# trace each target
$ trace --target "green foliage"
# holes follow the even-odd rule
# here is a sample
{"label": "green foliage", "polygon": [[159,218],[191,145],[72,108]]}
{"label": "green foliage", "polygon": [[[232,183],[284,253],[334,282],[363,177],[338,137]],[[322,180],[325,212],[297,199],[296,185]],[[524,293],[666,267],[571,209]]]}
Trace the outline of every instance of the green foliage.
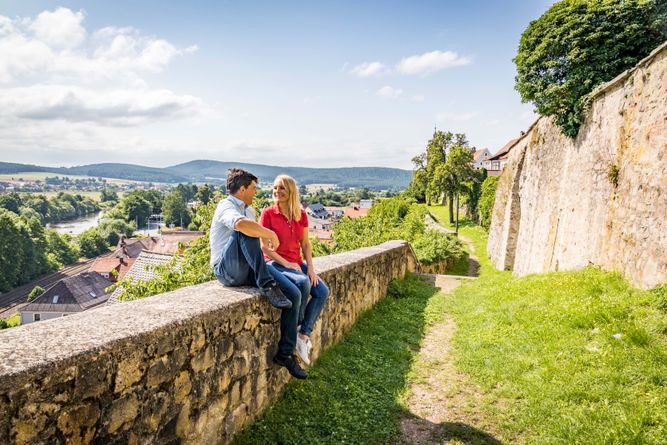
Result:
{"label": "green foliage", "polygon": [[134,222],[128,222],[124,219],[116,218],[108,218],[106,213],[97,227],[100,234],[110,246],[117,246],[121,236],[124,236],[128,238],[132,236],[134,232]]}
{"label": "green foliage", "polygon": [[80,250],[81,255],[88,258],[93,258],[101,254],[109,252],[109,245],[106,239],[105,239],[97,228],[90,228],[78,235],[77,234],[76,240]]}
{"label": "green foliage", "polygon": [[456,261],[462,258],[466,254],[459,240],[449,235],[430,231],[426,232],[424,220],[428,212],[423,206],[401,197],[395,197],[376,201],[366,217],[353,219],[344,218],[333,227],[333,239],[336,247],[331,249],[332,253],[347,251],[363,247],[373,246],[389,240],[402,239],[410,242],[419,261],[428,264],[445,260]]}
{"label": "green foliage", "polygon": [[498,177],[487,177],[482,184],[482,190],[479,204],[480,220],[480,224],[487,232],[490,227],[493,208],[495,200],[495,196]]}
{"label": "green foliage", "polygon": [[178,191],[175,191],[168,194],[165,198],[162,207],[162,211],[165,223],[168,226],[172,226],[187,227],[191,220],[191,216],[186,201]]}
{"label": "green foliage", "polygon": [[607,173],[607,177],[610,182],[614,187],[614,188],[618,187],[620,168],[615,164],[611,164],[608,168]]}
{"label": "green foliage", "polygon": [[27,297],[27,301],[30,302],[32,301],[36,298],[44,293],[45,289],[40,286],[35,286],[28,295]]}
{"label": "green foliage", "polygon": [[153,203],[140,195],[135,193],[131,193],[124,197],[120,204],[119,208],[124,218],[128,221],[133,221],[137,226],[137,228],[145,226],[150,215],[153,214]]}
{"label": "green foliage", "polygon": [[553,117],[566,136],[575,137],[583,121],[588,95],[595,87],[611,79],[634,65],[667,38],[667,3],[661,0],[564,0],[555,4],[537,20],[532,22],[522,35],[515,61],[517,67],[516,88],[524,102],[532,102],[540,114]]}
{"label": "green foliage", "polygon": [[56,231],[51,229],[46,230],[47,250],[47,255],[51,256],[52,260],[58,265],[57,268],[61,267],[64,265],[69,265],[77,262],[81,254],[81,253],[77,244],[73,242],[71,236],[67,234],[60,234]]}
{"label": "green foliage", "polygon": [[117,192],[113,189],[108,188],[104,188],[101,192],[100,199],[101,202],[117,202],[119,199]]}
{"label": "green foliage", "polygon": [[0,319],[0,330],[7,329],[9,326],[7,322],[3,319]]}
{"label": "green foliage", "polygon": [[313,257],[324,256],[330,255],[332,252],[332,247],[328,244],[321,241],[316,237],[310,237],[310,240],[312,248],[312,253]]}
{"label": "green foliage", "polygon": [[212,187],[208,184],[203,184],[205,185],[199,186],[194,198],[198,201],[203,204],[208,204],[211,199],[212,199],[214,195],[214,191]]}
{"label": "green foliage", "polygon": [[417,236],[416,236],[412,243],[415,253],[421,263],[428,264],[436,263],[445,260],[447,260],[453,263],[468,257],[460,240],[454,237],[439,231],[433,230],[429,230]]}
{"label": "green foliage", "polygon": [[473,171],[472,175],[467,187],[467,191],[466,202],[467,200],[466,214],[467,218],[478,223],[480,222],[479,211],[479,203],[482,193],[482,185],[487,177],[487,170],[482,168]]}

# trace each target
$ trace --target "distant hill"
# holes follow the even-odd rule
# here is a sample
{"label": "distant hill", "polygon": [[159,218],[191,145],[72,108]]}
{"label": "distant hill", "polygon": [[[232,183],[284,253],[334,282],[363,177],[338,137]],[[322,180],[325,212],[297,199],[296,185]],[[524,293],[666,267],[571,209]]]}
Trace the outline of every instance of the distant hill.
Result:
{"label": "distant hill", "polygon": [[376,189],[386,189],[390,188],[399,189],[407,188],[412,176],[411,171],[392,168],[374,167],[324,168],[287,167],[231,162],[226,162],[206,160],[197,160],[165,168],[170,171],[189,178],[193,181],[200,182],[216,178],[225,179],[228,168],[235,167],[245,169],[257,175],[262,182],[269,182],[279,174],[287,174],[295,178],[300,184],[333,183],[343,187],[366,187]]}
{"label": "distant hill", "polygon": [[333,183],[343,187],[367,187],[373,189],[405,189],[409,183],[412,175],[411,171],[392,168],[374,167],[324,168],[287,167],[231,162],[224,162],[208,160],[196,160],[165,168],[156,168],[131,164],[109,163],[95,164],[71,167],[43,167],[34,165],[0,162],[0,174],[9,174],[27,172],[47,172],[58,174],[80,175],[141,181],[170,183],[191,182],[224,183],[228,169],[232,167],[242,168],[251,171],[259,177],[261,182],[270,182],[277,174],[287,174],[294,177],[300,184]]}

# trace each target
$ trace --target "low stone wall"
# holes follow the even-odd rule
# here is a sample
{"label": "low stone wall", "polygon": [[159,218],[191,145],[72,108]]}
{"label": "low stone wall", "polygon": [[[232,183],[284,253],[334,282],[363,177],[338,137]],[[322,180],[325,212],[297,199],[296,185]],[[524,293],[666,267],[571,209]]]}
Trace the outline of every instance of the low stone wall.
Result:
{"label": "low stone wall", "polygon": [[[287,371],[270,363],[279,337],[279,313],[251,288],[226,288],[215,281],[140,300],[102,308],[58,319],[19,327],[0,332],[0,443],[102,443],[107,444],[226,443],[261,412],[271,400],[277,397],[290,377]],[[391,241],[378,246],[315,259],[315,266],[331,289],[331,296],[313,333],[313,357],[317,358],[324,347],[335,344],[355,322],[359,315],[385,296],[389,282],[416,268],[416,262],[408,244],[403,241]]]}
{"label": "low stone wall", "polygon": [[430,264],[422,264],[424,263],[419,264],[418,271],[425,274],[445,274],[447,269],[447,260],[439,262]]}

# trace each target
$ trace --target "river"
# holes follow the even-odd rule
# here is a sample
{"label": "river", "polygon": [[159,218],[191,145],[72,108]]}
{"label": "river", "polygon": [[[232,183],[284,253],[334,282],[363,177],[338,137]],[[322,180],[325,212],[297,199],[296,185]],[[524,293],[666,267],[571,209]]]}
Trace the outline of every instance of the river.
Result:
{"label": "river", "polygon": [[72,235],[77,235],[90,228],[96,227],[99,223],[99,221],[104,212],[105,211],[99,211],[73,220],[65,221],[60,223],[52,224],[48,226],[60,233],[66,233]]}

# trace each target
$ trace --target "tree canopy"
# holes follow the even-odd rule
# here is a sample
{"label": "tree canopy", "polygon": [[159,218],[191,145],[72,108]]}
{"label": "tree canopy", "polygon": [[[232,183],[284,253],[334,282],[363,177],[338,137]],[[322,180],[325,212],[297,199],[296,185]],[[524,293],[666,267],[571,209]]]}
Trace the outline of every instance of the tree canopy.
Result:
{"label": "tree canopy", "polygon": [[584,118],[588,94],[597,86],[612,79],[635,64],[667,39],[667,3],[663,0],[564,0],[555,4],[537,20],[533,21],[522,34],[517,55],[514,60],[517,67],[516,88],[524,102],[532,102],[540,114],[553,117],[566,136],[575,137]]}

